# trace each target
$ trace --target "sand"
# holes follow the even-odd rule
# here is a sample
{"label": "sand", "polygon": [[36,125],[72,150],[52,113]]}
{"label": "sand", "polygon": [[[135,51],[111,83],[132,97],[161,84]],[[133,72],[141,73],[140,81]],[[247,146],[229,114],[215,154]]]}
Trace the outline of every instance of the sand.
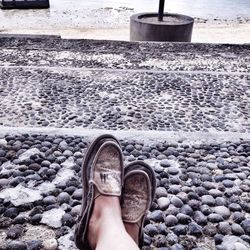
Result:
{"label": "sand", "polygon": [[[71,10],[65,11],[64,9],[38,10],[13,10],[7,11],[0,10],[0,34],[40,34],[59,35],[63,38],[82,39],[126,40],[124,41],[129,41],[129,17],[136,12],[132,9],[122,7],[120,8],[105,8],[78,10]],[[246,43],[250,43],[250,19],[246,18],[236,18],[232,20],[222,19],[209,19],[195,18],[195,22],[193,31],[192,42],[205,43],[236,43],[241,44]]]}

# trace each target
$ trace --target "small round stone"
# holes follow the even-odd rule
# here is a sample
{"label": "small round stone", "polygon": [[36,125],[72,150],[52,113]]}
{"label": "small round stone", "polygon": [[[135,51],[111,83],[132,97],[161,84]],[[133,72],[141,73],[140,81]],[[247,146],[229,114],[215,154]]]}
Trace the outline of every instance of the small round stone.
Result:
{"label": "small round stone", "polygon": [[232,232],[233,234],[239,236],[244,235],[245,231],[244,233],[244,229],[238,224],[234,223],[231,225]]}
{"label": "small round stone", "polygon": [[164,215],[162,211],[160,210],[156,210],[152,212],[151,212],[149,216],[149,220],[150,219],[156,222],[164,222]]}
{"label": "small round stone", "polygon": [[223,206],[217,206],[214,208],[214,212],[220,215],[225,219],[227,219],[230,215],[230,211],[227,207]]}
{"label": "small round stone", "polygon": [[164,210],[168,208],[170,204],[170,200],[168,198],[164,197],[160,197],[157,201],[158,205],[161,210]]}
{"label": "small round stone", "polygon": [[77,189],[77,191],[76,189],[72,195],[72,198],[77,200],[81,200],[82,198],[83,190],[81,189]]}
{"label": "small round stone", "polygon": [[234,212],[232,215],[232,217],[233,221],[237,223],[241,223],[245,218],[244,214],[240,212]]}
{"label": "small round stone", "polygon": [[38,250],[42,248],[42,241],[40,240],[32,240],[27,242],[27,246],[28,250]]}
{"label": "small round stone", "polygon": [[167,197],[168,196],[168,192],[167,192],[166,188],[162,187],[158,187],[157,189],[156,187],[156,197],[158,198],[163,197]]}
{"label": "small round stone", "polygon": [[250,219],[244,219],[246,220],[242,221],[241,225],[247,235],[250,235]]}
{"label": "small round stone", "polygon": [[208,215],[208,220],[211,222],[215,223],[222,222],[224,220],[222,216],[218,214],[214,213]]}
{"label": "small round stone", "polygon": [[201,236],[203,234],[203,230],[201,226],[194,222],[191,222],[188,227],[189,233],[190,235]]}
{"label": "small round stone", "polygon": [[193,210],[188,204],[186,204],[182,206],[180,210],[181,213],[191,216],[193,216],[194,211]]}
{"label": "small round stone", "polygon": [[227,235],[231,233],[231,228],[228,222],[220,222],[218,225],[218,229],[219,233],[224,234],[222,235]]}
{"label": "small round stone", "polygon": [[55,196],[53,196],[49,195],[51,196],[46,196],[43,200],[43,202],[46,206],[54,204],[58,201],[57,200]]}
{"label": "small round stone", "polygon": [[167,234],[166,238],[166,242],[167,240],[168,244],[173,245],[177,243],[178,243],[178,236],[172,232],[171,231]]}
{"label": "small round stone", "polygon": [[153,237],[153,236],[158,234],[158,230],[156,226],[157,225],[149,224],[144,227],[144,232],[151,237]]}
{"label": "small round stone", "polygon": [[13,207],[11,208],[9,208],[5,211],[4,216],[6,217],[10,217],[8,218],[14,219],[18,214],[19,213],[17,208]]}
{"label": "small round stone", "polygon": [[66,213],[67,214],[64,214],[61,220],[63,225],[70,227],[71,227],[75,224],[75,220],[70,214]]}
{"label": "small round stone", "polygon": [[176,225],[178,222],[177,218],[173,215],[169,215],[165,218],[165,222],[166,226],[170,226],[169,227]]}
{"label": "small round stone", "polygon": [[215,198],[214,200],[213,196],[209,195],[203,195],[201,198],[202,204],[204,204],[210,206],[214,206],[215,204]]}
{"label": "small round stone", "polygon": [[14,239],[16,239],[20,237],[23,232],[24,229],[23,228],[21,225],[14,225],[13,227],[12,225],[6,233],[7,234],[7,238]]}
{"label": "small round stone", "polygon": [[179,169],[175,167],[169,167],[168,169],[168,173],[171,175],[177,175],[179,173]]}
{"label": "small round stone", "polygon": [[188,227],[189,226],[180,224],[173,227],[175,228],[173,229],[174,233],[178,236],[182,235],[186,235],[188,230]]}
{"label": "small round stone", "polygon": [[10,242],[9,242],[7,246],[7,250],[27,250],[27,244],[26,246],[25,242],[21,241],[12,241]]}
{"label": "small round stone", "polygon": [[230,211],[234,212],[239,211],[243,210],[242,209],[240,205],[236,203],[233,203],[229,204],[229,207]]}
{"label": "small round stone", "polygon": [[57,199],[60,204],[65,203],[69,203],[71,198],[70,199],[70,195],[68,193],[64,192],[60,193],[57,198]]}
{"label": "small round stone", "polygon": [[171,199],[171,202],[175,207],[180,208],[183,206],[183,203],[181,199],[174,195]]}
{"label": "small round stone", "polygon": [[194,216],[194,218],[195,222],[196,222],[200,225],[206,225],[207,223],[207,219],[205,215],[200,211],[195,211]]}
{"label": "small round stone", "polygon": [[183,224],[187,224],[191,222],[192,218],[191,220],[191,217],[185,214],[180,213],[178,214],[177,214],[176,218],[177,218],[179,223]]}

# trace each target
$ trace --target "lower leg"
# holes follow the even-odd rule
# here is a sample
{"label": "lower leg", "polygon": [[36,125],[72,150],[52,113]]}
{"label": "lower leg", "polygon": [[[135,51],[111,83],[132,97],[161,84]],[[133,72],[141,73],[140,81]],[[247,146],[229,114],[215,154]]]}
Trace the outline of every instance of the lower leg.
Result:
{"label": "lower leg", "polygon": [[119,197],[103,196],[99,196],[95,201],[93,211],[90,220],[88,230],[88,240],[92,249],[104,250],[108,249],[110,250],[114,249],[125,250],[137,250],[139,249],[135,242],[129,235],[126,231],[121,218],[121,210],[119,201]]}
{"label": "lower leg", "polygon": [[124,223],[125,228],[127,232],[137,245],[139,244],[139,226],[135,223]]}

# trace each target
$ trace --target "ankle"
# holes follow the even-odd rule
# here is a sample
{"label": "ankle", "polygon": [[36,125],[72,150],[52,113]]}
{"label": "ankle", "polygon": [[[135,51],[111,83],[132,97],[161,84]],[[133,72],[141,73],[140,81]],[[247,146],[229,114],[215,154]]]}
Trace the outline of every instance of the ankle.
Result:
{"label": "ankle", "polygon": [[96,249],[96,242],[98,242],[99,236],[100,235],[101,235],[103,231],[105,232],[107,226],[109,226],[110,221],[111,221],[116,224],[122,222],[121,217],[121,210],[120,206],[119,199],[118,197],[108,196],[99,196],[95,201],[94,206],[91,217],[90,217],[88,229],[88,240],[90,245],[92,249]]}

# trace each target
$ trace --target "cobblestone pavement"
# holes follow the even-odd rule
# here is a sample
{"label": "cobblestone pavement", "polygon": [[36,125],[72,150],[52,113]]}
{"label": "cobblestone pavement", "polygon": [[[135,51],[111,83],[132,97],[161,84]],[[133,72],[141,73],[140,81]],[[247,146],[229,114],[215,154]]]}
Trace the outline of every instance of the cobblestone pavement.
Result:
{"label": "cobblestone pavement", "polygon": [[53,39],[13,39],[1,38],[0,43],[0,70],[1,74],[0,85],[0,97],[1,113],[0,124],[4,126],[26,126],[77,127],[104,129],[128,129],[151,130],[180,131],[215,131],[250,132],[249,110],[250,84],[249,64],[250,66],[249,46],[189,44],[146,44],[119,42],[76,41]]}
{"label": "cobblestone pavement", "polygon": [[[157,178],[157,187],[155,200],[147,217],[144,230],[145,236],[145,249],[149,246],[161,249],[224,249],[231,250],[246,249],[250,248],[250,156],[250,141],[215,143],[203,143],[181,142],[170,143],[163,140],[159,142],[153,141],[146,143],[142,141],[123,139],[121,143],[126,163],[137,159],[146,161],[154,168]],[[35,135],[25,134],[23,135],[10,135],[2,136],[0,142],[0,249],[56,249],[76,249],[73,242],[73,232],[76,218],[80,208],[82,192],[82,186],[80,180],[80,167],[89,139],[82,137],[68,136]]]}
{"label": "cobblestone pavement", "polygon": [[[82,190],[80,178],[80,167],[87,146],[90,140],[82,131],[89,129],[88,136],[95,137],[98,130],[106,129],[113,133],[122,133],[121,142],[126,163],[139,159],[148,163],[153,167],[157,177],[157,187],[156,196],[145,223],[144,234],[145,249],[186,250],[250,250],[250,123],[249,119],[250,75],[250,45],[227,45],[140,43],[68,40],[62,40],[57,37],[35,38],[8,38],[0,37],[0,219],[0,249],[49,249],[74,250],[73,234],[75,222],[80,209]],[[171,140],[166,136],[172,133]],[[73,135],[64,135],[70,131]],[[59,130],[64,134],[57,134]]]}

